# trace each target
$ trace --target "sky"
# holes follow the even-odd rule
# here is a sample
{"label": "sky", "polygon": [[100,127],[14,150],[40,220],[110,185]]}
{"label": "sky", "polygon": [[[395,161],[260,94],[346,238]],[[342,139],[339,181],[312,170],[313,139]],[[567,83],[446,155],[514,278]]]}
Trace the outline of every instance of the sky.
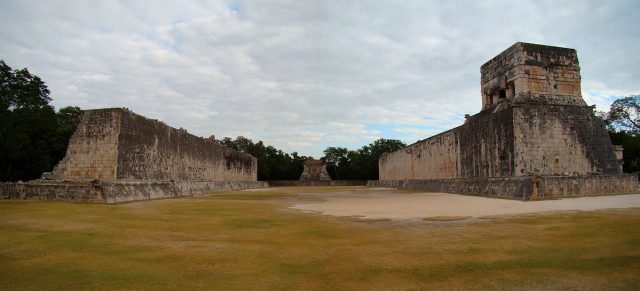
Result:
{"label": "sky", "polygon": [[84,109],[123,107],[176,128],[184,128],[194,135],[217,138],[243,136],[283,150],[320,158],[325,147],[336,146],[357,149],[379,138],[399,139],[409,144],[462,124],[465,114],[474,114],[481,110],[480,66],[515,42],[522,41],[577,49],[581,69],[583,99],[603,111],[616,99],[640,92],[640,1],[543,1],[315,1],[311,0],[245,1],[14,1],[0,0],[0,58],[14,69],[27,68],[47,83],[54,107],[78,106]]}

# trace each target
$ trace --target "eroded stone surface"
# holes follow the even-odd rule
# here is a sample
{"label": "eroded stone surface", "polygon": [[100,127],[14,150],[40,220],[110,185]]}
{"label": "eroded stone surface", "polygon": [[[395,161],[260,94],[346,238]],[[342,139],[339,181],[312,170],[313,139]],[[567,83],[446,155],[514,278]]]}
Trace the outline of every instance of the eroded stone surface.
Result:
{"label": "eroded stone surface", "polygon": [[310,182],[327,181],[332,180],[328,173],[326,168],[326,164],[321,160],[308,160],[304,162],[304,168],[302,173],[299,179],[300,182]]}
{"label": "eroded stone surface", "polygon": [[211,139],[205,139],[190,134],[184,130],[170,127],[160,121],[149,119],[122,108],[87,110],[78,128],[71,140],[65,157],[53,171],[53,176],[63,180],[78,179],[83,180],[92,179],[112,181],[114,180],[175,181],[257,181],[257,162],[255,158],[228,148]]}
{"label": "eroded stone surface", "polygon": [[114,203],[131,201],[199,195],[211,192],[263,187],[268,187],[267,182],[257,182],[257,160],[253,157],[228,148],[220,144],[212,138],[205,139],[191,135],[184,130],[170,127],[160,121],[149,119],[122,108],[86,110],[81,121],[69,144],[65,158],[55,167],[54,171],[43,175],[42,179],[23,183],[0,183],[0,199],[74,200],[79,201]]}
{"label": "eroded stone surface", "polygon": [[[463,125],[382,156],[379,160],[380,181],[456,179],[482,178],[478,183],[485,184],[489,178],[511,178],[541,176],[573,176],[618,175],[622,174],[620,154],[616,155],[616,150],[612,144],[602,121],[595,116],[593,108],[586,105],[581,96],[579,67],[576,51],[571,49],[523,43],[517,43],[481,67],[483,109],[477,114],[468,117]],[[616,185],[605,185],[600,188],[615,193],[627,193],[630,187],[626,184],[616,191]],[[563,189],[553,190],[545,195],[567,192]],[[536,194],[530,186],[528,191],[527,196]],[[578,183],[585,183],[586,179],[573,179]],[[607,180],[616,181],[629,180],[612,178]],[[491,195],[506,195],[496,192]],[[537,183],[526,182],[532,186]]]}

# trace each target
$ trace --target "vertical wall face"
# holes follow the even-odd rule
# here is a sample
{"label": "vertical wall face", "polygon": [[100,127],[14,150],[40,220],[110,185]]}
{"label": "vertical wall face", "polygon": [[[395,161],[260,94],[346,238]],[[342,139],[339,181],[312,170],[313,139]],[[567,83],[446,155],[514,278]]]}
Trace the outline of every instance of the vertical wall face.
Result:
{"label": "vertical wall face", "polygon": [[398,151],[382,156],[379,161],[380,180],[418,179],[444,179],[478,177],[497,177],[512,176],[514,169],[513,160],[514,154],[512,112],[509,107],[504,110],[493,113],[489,111],[482,112],[470,118],[464,125],[416,143]]}
{"label": "vertical wall face", "polygon": [[609,175],[621,174],[620,165],[607,133],[601,121],[595,117],[590,107],[585,106],[524,104],[512,105],[506,104],[494,110],[485,110],[469,118],[464,125],[416,143],[398,151],[384,155],[379,161],[380,180],[431,179],[506,177],[515,177],[535,175],[556,176],[602,174]]}
{"label": "vertical wall face", "polygon": [[158,121],[149,119],[124,109],[114,108],[86,111],[69,144],[66,156],[55,168],[53,176],[59,179],[105,180],[190,181],[257,181],[257,160],[253,157],[230,149],[219,144],[212,139],[205,139],[191,135],[185,131],[172,128]]}
{"label": "vertical wall face", "polygon": [[472,178],[529,176],[534,175],[561,175],[621,174],[620,163],[604,126],[582,99],[580,89],[580,73],[576,51],[571,49],[523,43],[516,43],[481,67],[483,106],[482,112],[468,118],[464,125],[412,145],[406,148],[383,156],[379,160],[380,180]]}
{"label": "vertical wall face", "polygon": [[116,179],[116,165],[118,149],[118,138],[121,113],[117,111],[107,109],[105,110],[90,110],[85,112],[77,129],[69,142],[66,155],[64,159],[60,161],[53,171],[54,175],[61,179],[88,179],[111,180]]}
{"label": "vertical wall face", "polygon": [[580,71],[576,51],[571,49],[524,43],[517,43],[489,61],[481,67],[481,88],[483,108],[506,102],[526,102],[530,101],[543,102],[549,104],[576,105],[586,105],[581,97],[580,78]]}
{"label": "vertical wall face", "polygon": [[469,178],[474,177],[501,177],[512,176],[514,171],[514,142],[513,119],[513,111],[511,107],[505,107],[500,110],[492,111],[489,110],[481,112],[467,119],[467,121],[463,126],[459,127],[460,153],[461,159],[459,177]]}
{"label": "vertical wall face", "polygon": [[525,106],[518,106],[514,108],[514,125],[516,150],[515,157],[515,176],[540,175],[566,175],[603,174],[622,174],[609,137],[602,123],[593,113],[591,107],[581,106],[549,106],[529,104]]}
{"label": "vertical wall face", "polygon": [[433,177],[433,179],[444,179],[457,177],[460,158],[459,146],[457,128],[416,143],[395,152],[383,155],[379,160],[379,180],[386,180],[411,179],[424,179],[424,177]]}
{"label": "vertical wall face", "polygon": [[122,123],[119,140],[117,178],[124,180],[175,180],[210,181],[257,181],[257,160],[253,157],[230,149],[219,144],[215,141],[194,136],[183,130],[172,128],[158,121],[152,120],[125,110],[122,114]]}

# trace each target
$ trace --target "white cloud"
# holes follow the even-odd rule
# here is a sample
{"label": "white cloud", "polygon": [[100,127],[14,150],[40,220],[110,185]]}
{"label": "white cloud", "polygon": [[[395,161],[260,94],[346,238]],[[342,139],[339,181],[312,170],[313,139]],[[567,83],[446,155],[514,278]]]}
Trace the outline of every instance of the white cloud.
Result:
{"label": "white cloud", "polygon": [[[319,157],[326,145],[357,147],[380,137],[396,137],[410,142],[461,124],[465,113],[472,114],[480,110],[479,66],[518,40],[571,47],[578,49],[583,79],[583,95],[587,103],[606,108],[614,96],[638,93],[640,58],[635,49],[640,41],[638,5],[635,1],[591,1],[569,2],[543,1],[484,1],[450,2],[432,1],[364,2],[284,1],[161,1],[150,5],[144,1],[4,1],[0,16],[0,57],[14,68],[26,67],[47,82],[56,107],[75,105],[85,108],[124,107],[202,136],[246,136],[286,150]],[[377,129],[377,125],[386,125],[389,130]]]}

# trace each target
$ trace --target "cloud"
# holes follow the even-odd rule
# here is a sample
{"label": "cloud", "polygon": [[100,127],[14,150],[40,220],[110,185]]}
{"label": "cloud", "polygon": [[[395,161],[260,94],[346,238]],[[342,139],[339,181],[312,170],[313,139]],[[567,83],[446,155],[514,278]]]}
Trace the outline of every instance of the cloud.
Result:
{"label": "cloud", "polygon": [[[605,109],[615,96],[638,93],[640,58],[635,49],[640,41],[638,5],[635,1],[591,1],[569,2],[543,1],[476,1],[444,3],[440,1],[364,2],[283,1],[163,1],[150,5],[144,1],[4,1],[0,16],[0,57],[14,68],[26,67],[47,82],[56,107],[75,105],[84,108],[127,107],[136,112],[202,136],[246,136],[286,150],[319,157],[325,146],[358,147],[380,137],[399,138],[409,143],[461,124],[465,113],[472,114],[480,110],[479,66],[518,40],[571,47],[578,49],[583,79],[583,96],[587,102]],[[389,130],[376,129],[385,125]]]}

